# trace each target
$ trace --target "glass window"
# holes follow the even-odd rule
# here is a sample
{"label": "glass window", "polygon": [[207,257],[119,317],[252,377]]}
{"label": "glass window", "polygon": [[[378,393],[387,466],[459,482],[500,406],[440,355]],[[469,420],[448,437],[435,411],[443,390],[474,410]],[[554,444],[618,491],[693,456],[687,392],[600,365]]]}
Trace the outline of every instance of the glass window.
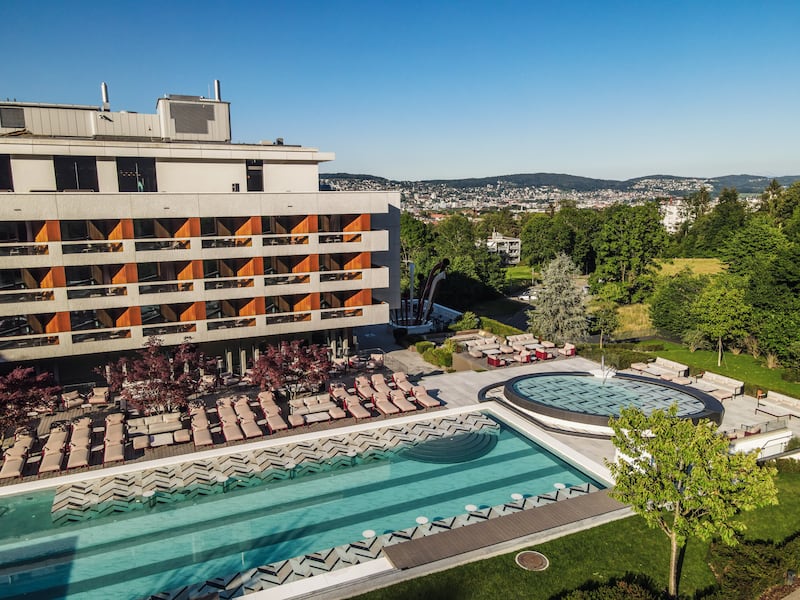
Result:
{"label": "glass window", "polygon": [[247,192],[264,192],[263,181],[263,162],[259,160],[246,160],[247,178]]}
{"label": "glass window", "polygon": [[13,191],[13,183],[11,170],[10,157],[9,155],[0,155],[0,190],[4,190]]}
{"label": "glass window", "polygon": [[96,161],[95,157],[79,156],[53,156],[56,180],[56,186],[58,191],[84,190],[89,191],[99,191],[97,175]]}
{"label": "glass window", "polygon": [[144,158],[140,157],[128,158],[119,157],[116,159],[117,167],[118,183],[120,192],[157,192],[157,188],[155,158]]}

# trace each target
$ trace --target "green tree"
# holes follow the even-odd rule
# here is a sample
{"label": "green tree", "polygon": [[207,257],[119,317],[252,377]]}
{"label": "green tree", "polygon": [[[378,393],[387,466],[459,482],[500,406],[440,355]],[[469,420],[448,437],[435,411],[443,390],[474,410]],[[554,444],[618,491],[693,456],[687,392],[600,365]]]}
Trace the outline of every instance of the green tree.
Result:
{"label": "green tree", "polygon": [[401,213],[400,224],[401,262],[401,289],[405,291],[409,289],[410,275],[408,262],[414,263],[416,271],[414,286],[417,292],[420,288],[421,283],[437,262],[433,231],[429,225],[415,218],[409,213]]}
{"label": "green tree", "polygon": [[693,222],[703,215],[707,213],[710,207],[711,201],[711,196],[708,190],[704,185],[700,189],[690,194],[684,199],[682,209],[682,215],[684,219]]}
{"label": "green tree", "polygon": [[477,233],[483,239],[487,239],[494,232],[511,237],[517,237],[520,232],[520,225],[509,208],[504,208],[483,214],[477,226]]}
{"label": "green tree", "polygon": [[528,264],[538,269],[540,267],[555,256],[551,242],[552,217],[544,213],[533,213],[525,220],[520,233],[521,245],[521,259]]}
{"label": "green tree", "polygon": [[575,284],[575,279],[579,274],[576,266],[566,254],[560,254],[548,264],[543,273],[543,288],[539,295],[536,309],[527,312],[531,331],[558,344],[583,340],[587,334],[586,311],[582,292]]}
{"label": "green tree", "polygon": [[643,285],[654,266],[654,259],[659,256],[666,245],[667,235],[662,223],[658,207],[654,202],[639,206],[618,205],[609,209],[604,222],[596,239],[597,268],[592,277],[592,282],[597,288],[609,284],[619,283],[626,293],[623,302],[631,302],[643,289]]}
{"label": "green tree", "polygon": [[704,419],[696,424],[677,417],[677,405],[673,405],[667,412],[657,410],[648,416],[637,408],[623,408],[619,418],[609,419],[613,433],[612,441],[617,449],[619,460],[608,465],[616,484],[610,495],[620,501],[629,504],[652,528],[659,527],[669,537],[671,552],[668,590],[671,597],[677,597],[679,576],[679,558],[689,537],[698,537],[704,541],[718,535],[726,544],[737,544],[736,533],[744,530],[745,525],[734,517],[741,512],[777,503],[777,490],[773,479],[776,472],[774,468],[758,467],[756,453],[730,453],[728,441],[716,432],[716,425]]}
{"label": "green tree", "polygon": [[773,225],[771,218],[761,214],[756,214],[748,217],[743,226],[732,233],[730,237],[722,242],[719,253],[720,259],[728,265],[728,272],[738,274],[748,274],[765,271],[769,262],[777,257],[778,253],[787,248],[789,243],[785,236],[779,228]]}
{"label": "green tree", "polygon": [[747,333],[747,327],[751,310],[751,306],[745,301],[745,291],[741,279],[725,274],[716,276],[697,298],[691,308],[697,329],[716,342],[718,353],[718,366],[722,365],[723,341],[733,338],[744,337]]}
{"label": "green tree", "polygon": [[649,310],[652,323],[659,330],[669,335],[680,338],[688,330],[694,329],[695,322],[690,309],[694,301],[708,282],[708,277],[694,275],[690,269],[686,268],[671,276],[658,278],[654,291],[649,301]]}
{"label": "green tree", "polygon": [[610,301],[601,301],[595,308],[592,313],[596,320],[596,327],[599,331],[600,335],[599,341],[601,351],[603,348],[604,336],[612,334],[620,326],[620,321],[617,304]]}
{"label": "green tree", "polygon": [[746,206],[740,201],[736,190],[725,188],[721,193],[717,204],[712,211],[700,217],[689,229],[685,237],[681,242],[678,251],[679,255],[689,257],[718,257],[725,243],[744,225],[747,214]]}

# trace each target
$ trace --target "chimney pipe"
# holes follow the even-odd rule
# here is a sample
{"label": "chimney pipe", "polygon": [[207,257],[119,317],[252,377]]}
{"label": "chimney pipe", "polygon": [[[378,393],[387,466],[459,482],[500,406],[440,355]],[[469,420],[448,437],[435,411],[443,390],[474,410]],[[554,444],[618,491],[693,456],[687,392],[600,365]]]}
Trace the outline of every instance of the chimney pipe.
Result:
{"label": "chimney pipe", "polygon": [[214,82],[214,98],[217,102],[221,100],[221,92],[220,81],[215,79]]}
{"label": "chimney pipe", "polygon": [[101,85],[102,107],[102,111],[106,112],[110,110],[110,106],[108,94],[108,90],[106,82],[102,82]]}

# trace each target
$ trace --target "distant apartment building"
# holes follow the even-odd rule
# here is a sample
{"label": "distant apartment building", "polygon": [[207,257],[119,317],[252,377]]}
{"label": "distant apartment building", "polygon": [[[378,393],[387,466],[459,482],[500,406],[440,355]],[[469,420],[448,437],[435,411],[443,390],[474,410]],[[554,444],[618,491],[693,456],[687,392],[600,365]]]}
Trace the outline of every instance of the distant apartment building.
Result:
{"label": "distant apartment building", "polygon": [[521,247],[521,240],[518,238],[507,237],[494,231],[491,236],[486,241],[487,248],[490,252],[499,254],[505,264],[518,264],[520,261]]}
{"label": "distant apartment building", "polygon": [[155,114],[110,111],[104,86],[102,107],[0,101],[0,359],[7,363],[115,353],[141,348],[150,336],[158,336],[169,346],[187,338],[247,361],[265,341],[301,336],[326,344],[343,343],[355,327],[389,322],[390,309],[399,307],[399,192],[319,192],[318,164],[335,159],[333,153],[277,142],[253,144],[231,143],[229,103],[221,100],[217,84],[215,98],[173,95],[158,98]]}

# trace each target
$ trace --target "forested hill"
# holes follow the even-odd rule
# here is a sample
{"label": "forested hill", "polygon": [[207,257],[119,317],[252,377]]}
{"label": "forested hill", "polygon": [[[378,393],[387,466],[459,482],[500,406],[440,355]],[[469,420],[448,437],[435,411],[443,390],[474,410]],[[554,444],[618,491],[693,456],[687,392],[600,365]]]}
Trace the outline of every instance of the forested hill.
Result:
{"label": "forested hill", "polygon": [[[742,174],[707,178],[693,178],[668,175],[651,175],[622,181],[590,178],[566,174],[545,173],[504,175],[478,178],[439,180],[424,180],[417,183],[432,185],[446,185],[453,188],[473,188],[502,183],[506,185],[522,187],[541,187],[548,186],[562,190],[572,190],[586,192],[608,189],[624,191],[634,190],[645,180],[671,180],[693,182],[701,182],[718,194],[724,187],[735,188],[741,193],[760,193],[770,184],[772,177]],[[341,179],[357,179],[400,184],[416,183],[394,181],[377,176],[340,173],[320,174],[320,178],[332,180]],[[800,175],[794,176],[782,176],[776,178],[781,185],[787,186],[800,179]]]}

